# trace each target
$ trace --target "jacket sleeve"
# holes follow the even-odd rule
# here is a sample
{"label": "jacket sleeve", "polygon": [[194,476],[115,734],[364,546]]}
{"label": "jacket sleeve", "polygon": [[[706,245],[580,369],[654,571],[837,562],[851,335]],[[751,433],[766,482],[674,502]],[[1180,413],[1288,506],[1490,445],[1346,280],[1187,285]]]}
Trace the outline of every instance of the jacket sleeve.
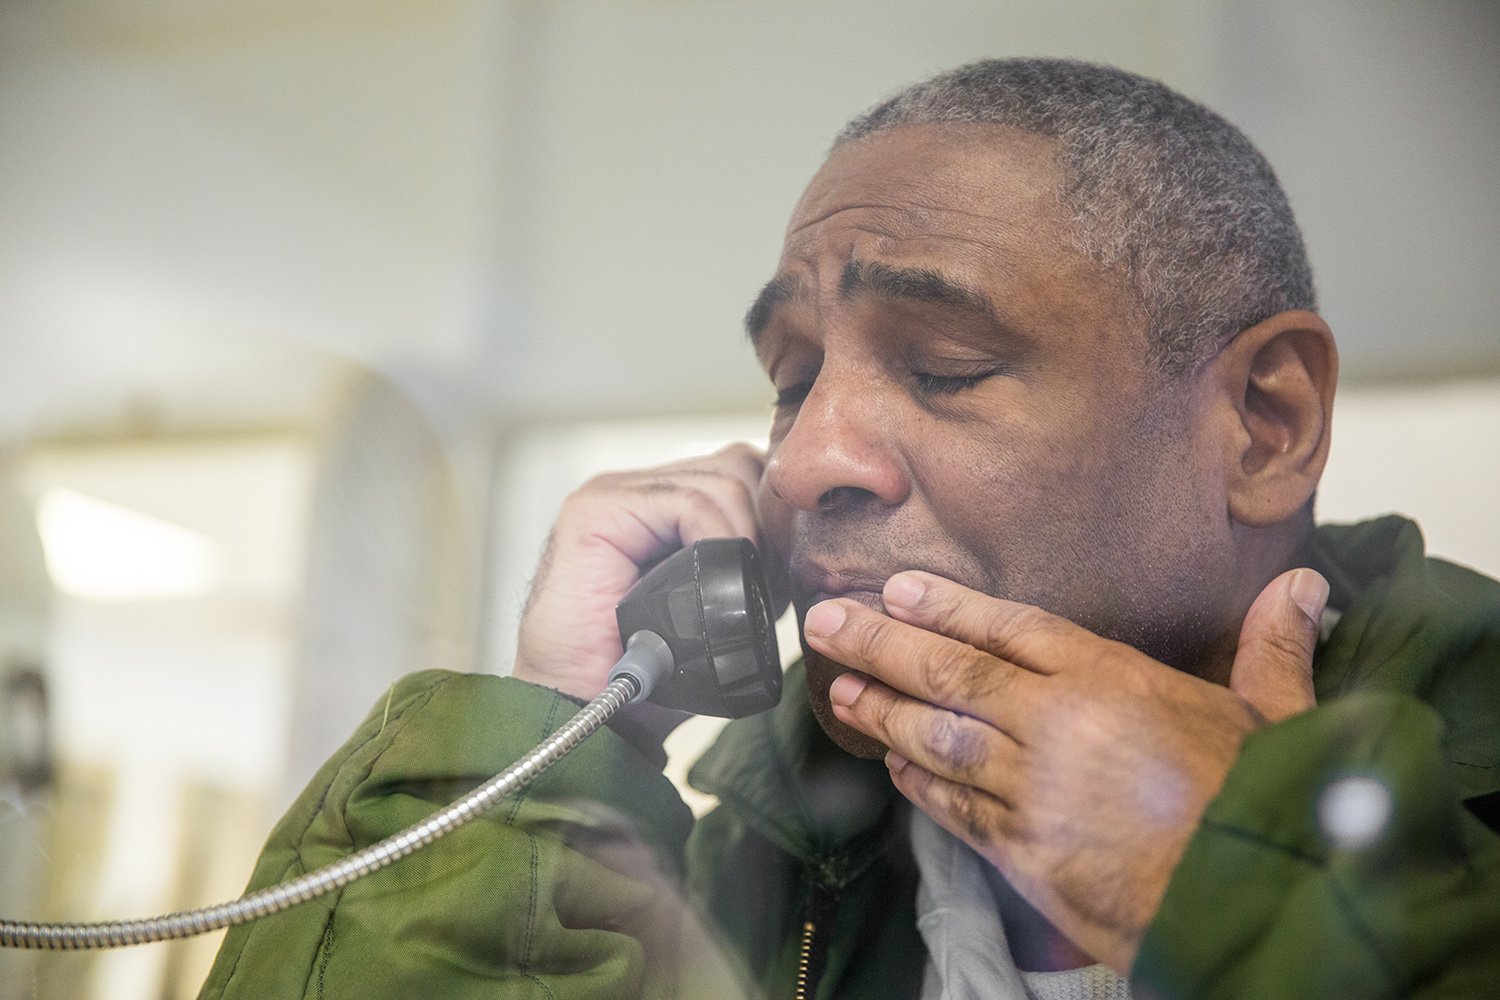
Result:
{"label": "jacket sleeve", "polygon": [[1131,972],[1136,997],[1176,998],[1335,997],[1360,999],[1392,997],[1467,997],[1493,995],[1500,973],[1500,839],[1464,808],[1444,745],[1441,721],[1432,709],[1405,695],[1356,694],[1260,731],[1249,738],[1220,795],[1213,801],[1174,876]]}
{"label": "jacket sleeve", "polygon": [[[694,924],[680,901],[678,871],[691,816],[659,769],[608,728],[597,732],[530,786],[475,821],[397,863],[331,894],[229,932],[202,991],[201,998],[517,998],[733,995],[711,954],[695,945]],[[253,873],[252,890],[326,865],[415,823],[517,760],[577,711],[577,706],[548,690],[509,678],[429,672],[404,678],[317,776],[273,831]]]}

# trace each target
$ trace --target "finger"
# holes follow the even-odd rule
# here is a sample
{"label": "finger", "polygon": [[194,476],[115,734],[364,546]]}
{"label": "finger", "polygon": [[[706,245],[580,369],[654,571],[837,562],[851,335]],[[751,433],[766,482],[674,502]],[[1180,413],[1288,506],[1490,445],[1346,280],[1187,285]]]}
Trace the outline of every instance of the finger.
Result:
{"label": "finger", "polygon": [[753,494],[757,491],[766,463],[766,458],[763,450],[744,442],[735,442],[710,455],[709,459],[714,467],[744,483],[748,491]]}
{"label": "finger", "polygon": [[707,537],[742,536],[755,539],[758,533],[751,493],[739,479],[706,471],[655,471],[649,473],[607,474],[590,481],[566,501],[557,526],[564,536],[585,544],[605,542],[618,550],[641,569],[683,546]]}
{"label": "finger", "polygon": [[758,491],[765,464],[765,457],[763,451],[743,442],[736,442],[710,454],[691,457],[662,467],[654,471],[666,478],[681,476],[685,478],[700,477],[720,478],[743,485],[745,495],[753,498]]}
{"label": "finger", "polygon": [[779,618],[790,604],[791,592],[782,555],[761,530],[758,498],[766,464],[766,456],[763,450],[744,442],[735,442],[710,455],[692,458],[670,467],[691,475],[710,473],[731,477],[744,485],[749,514],[737,532],[755,542],[770,589],[773,617]]}
{"label": "finger", "polygon": [[737,477],[720,473],[692,470],[677,474],[680,478],[653,481],[644,488],[658,492],[695,491],[702,493],[715,505],[723,516],[723,523],[728,530],[716,530],[717,534],[693,534],[691,538],[679,532],[683,545],[689,544],[705,537],[734,536],[748,538],[759,544],[759,524],[755,513],[753,490]]}
{"label": "finger", "polygon": [[941,826],[976,849],[982,851],[993,846],[1005,838],[1013,823],[1013,810],[1003,799],[975,786],[948,780],[898,755],[888,755],[887,761],[893,783],[899,792]]}
{"label": "finger", "polygon": [[830,687],[830,699],[836,718],[885,744],[896,753],[945,778],[982,787],[1002,798],[1010,777],[1016,772],[1017,741],[977,718],[910,698],[882,684],[851,673],[839,676]]}
{"label": "finger", "polygon": [[1067,620],[1036,607],[995,598],[936,575],[919,571],[905,571],[888,578],[882,596],[888,613],[896,619],[957,639],[1036,673],[1051,674],[1070,662],[1091,662],[1108,641]]}
{"label": "finger", "polygon": [[667,478],[681,477],[685,484],[701,488],[719,498],[735,526],[735,535],[751,538],[760,547],[761,541],[755,499],[765,464],[765,455],[760,449],[743,442],[734,442],[708,455],[697,456],[666,467],[661,471],[672,473]]}
{"label": "finger", "polygon": [[616,530],[600,532],[601,524],[597,522],[590,530],[594,536],[609,540],[642,571],[673,551],[705,538],[743,536],[756,528],[745,507],[737,507],[725,491],[741,488],[737,482],[727,481],[690,485],[670,480],[653,480],[629,490],[630,496],[611,505],[602,515],[602,523]]}
{"label": "finger", "polygon": [[688,456],[659,466],[659,470],[686,469],[710,469],[736,476],[751,485],[759,479],[765,463],[765,455],[763,450],[746,442],[741,441],[727,444],[715,451]]}
{"label": "finger", "polygon": [[804,618],[804,634],[810,646],[836,662],[874,677],[896,690],[927,703],[973,715],[1015,736],[1014,720],[1028,717],[1027,704],[1034,694],[1030,687],[1039,677],[963,642],[888,618],[850,599],[833,599],[814,606]]}
{"label": "finger", "polygon": [[1276,722],[1316,706],[1312,667],[1322,615],[1328,596],[1328,582],[1312,569],[1301,568],[1285,573],[1273,580],[1253,602],[1241,629],[1240,639],[1230,676],[1229,688],[1247,701],[1269,721]]}

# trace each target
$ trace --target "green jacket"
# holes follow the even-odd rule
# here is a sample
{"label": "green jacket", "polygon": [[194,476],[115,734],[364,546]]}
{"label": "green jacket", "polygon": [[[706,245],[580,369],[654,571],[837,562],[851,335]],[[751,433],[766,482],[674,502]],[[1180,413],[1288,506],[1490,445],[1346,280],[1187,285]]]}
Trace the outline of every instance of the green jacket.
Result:
{"label": "green jacket", "polygon": [[[201,996],[274,998],[794,996],[800,974],[818,997],[915,997],[926,958],[914,922],[915,870],[905,838],[904,803],[892,792],[882,764],[847,758],[822,737],[793,676],[777,710],[731,724],[690,776],[722,804],[696,824],[660,772],[660,758],[617,731],[601,731],[526,791],[439,843],[331,896],[229,932]],[[1500,627],[1500,584],[1424,555],[1415,525],[1387,517],[1360,526],[1317,529],[1306,560],[1329,578],[1340,620],[1317,655],[1318,708],[1253,734],[1191,842],[1140,952],[1132,978],[1138,997],[1371,997],[1492,995],[1500,976]],[[405,678],[318,775],[273,832],[250,882],[254,888],[321,866],[414,822],[520,757],[577,708],[552,692],[504,677],[428,672]],[[1345,777],[1372,778],[1389,794],[1390,818],[1374,841],[1354,846],[1332,842],[1318,821],[1325,788]]]}

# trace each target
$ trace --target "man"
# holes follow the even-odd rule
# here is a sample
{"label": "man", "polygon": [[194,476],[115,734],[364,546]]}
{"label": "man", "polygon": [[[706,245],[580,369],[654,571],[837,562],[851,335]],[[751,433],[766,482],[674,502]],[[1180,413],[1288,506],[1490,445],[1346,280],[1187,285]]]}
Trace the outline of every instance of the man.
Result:
{"label": "man", "polygon": [[[1310,509],[1327,452],[1337,361],[1331,332],[1318,316],[1300,236],[1270,169],[1232,125],[1156,83],[1110,69],[1048,59],[981,62],[916,86],[850,123],[794,211],[779,268],[749,310],[748,331],[778,397],[767,456],[742,445],[703,459],[591,481],[563,506],[532,590],[511,680],[418,674],[320,775],[274,836],[253,881],[259,885],[325,862],[394,831],[516,757],[573,708],[598,692],[620,649],[611,609],[648,565],[702,536],[749,535],[780,564],[804,630],[806,702],[795,680],[776,711],[732,725],[693,776],[724,803],[692,830],[652,759],[671,718],[649,708],[613,726],[532,790],[435,848],[317,905],[230,935],[204,995],[720,996],[739,989],[771,996],[1474,996],[1494,987],[1500,923],[1500,840],[1492,830],[1500,788],[1500,588],[1421,554],[1419,535],[1404,521],[1314,532]],[[703,922],[675,902],[681,873]]]}

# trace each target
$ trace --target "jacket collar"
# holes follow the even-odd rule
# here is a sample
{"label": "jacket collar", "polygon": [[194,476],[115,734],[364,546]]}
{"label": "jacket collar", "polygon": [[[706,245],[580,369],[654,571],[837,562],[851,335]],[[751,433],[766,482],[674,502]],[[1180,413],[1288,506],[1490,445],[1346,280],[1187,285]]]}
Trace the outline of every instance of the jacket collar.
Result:
{"label": "jacket collar", "polygon": [[818,872],[821,882],[842,887],[863,871],[881,849],[887,824],[883,822],[898,799],[882,761],[857,759],[836,747],[824,734],[808,704],[804,666],[799,659],[787,672],[780,704],[771,711],[729,723],[721,736],[690,771],[689,782],[695,788],[716,796],[756,833]]}

